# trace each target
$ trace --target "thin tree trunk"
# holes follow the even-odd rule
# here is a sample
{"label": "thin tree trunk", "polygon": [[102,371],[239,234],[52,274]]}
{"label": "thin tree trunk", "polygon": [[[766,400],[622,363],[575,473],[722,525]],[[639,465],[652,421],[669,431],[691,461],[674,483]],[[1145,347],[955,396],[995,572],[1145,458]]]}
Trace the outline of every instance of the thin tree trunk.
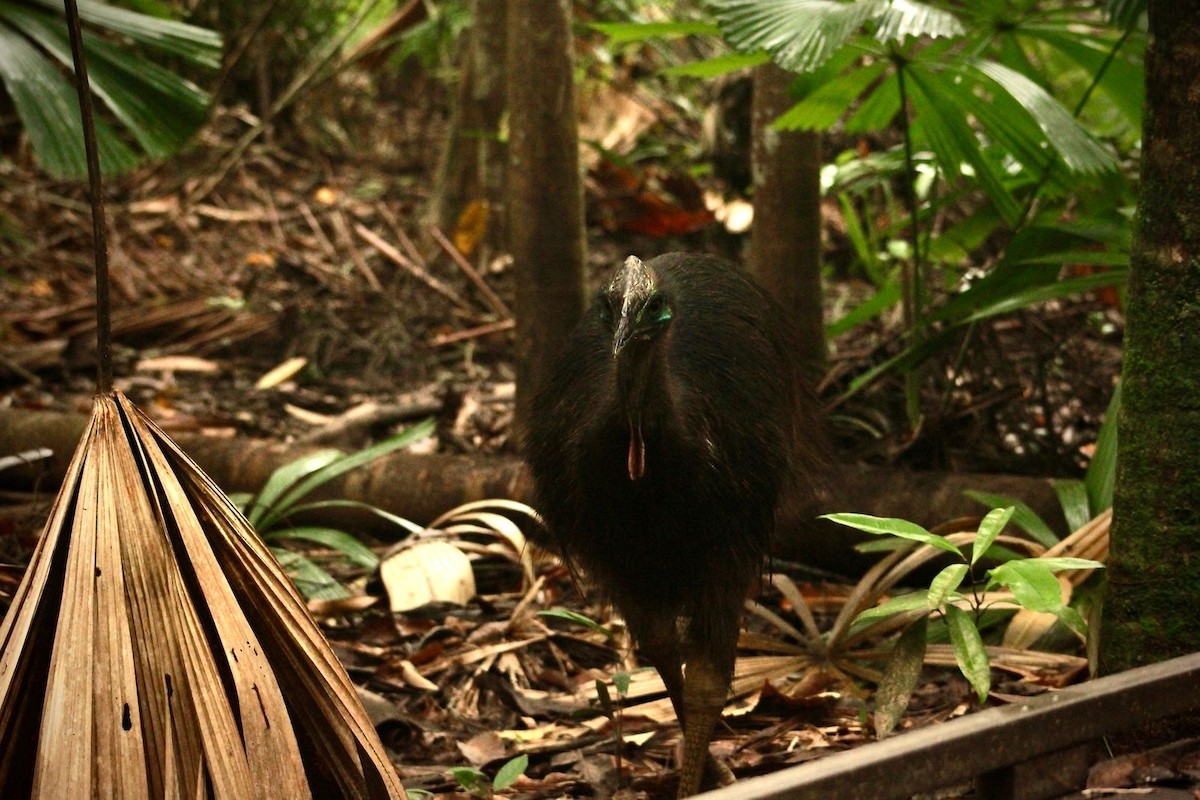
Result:
{"label": "thin tree trunk", "polygon": [[1111,672],[1200,650],[1200,436],[1200,106],[1195,99],[1200,93],[1200,5],[1172,0],[1150,0],[1149,11],[1151,43],[1146,53],[1146,98],[1138,221],[1132,250],[1122,382],[1123,411],[1120,420],[1120,444],[1108,586],[1101,649],[1101,668]]}
{"label": "thin tree trunk", "polygon": [[503,214],[502,209],[506,158],[500,128],[506,102],[505,44],[507,3],[494,0],[470,0],[473,21],[462,42],[458,81],[447,140],[439,162],[427,216],[430,223],[449,233],[472,202],[486,204],[488,219],[487,241],[494,244],[503,242]]}
{"label": "thin tree trunk", "polygon": [[516,280],[516,418],[519,426],[526,419],[532,394],[545,374],[551,358],[584,311],[585,297],[583,195],[579,161],[570,4],[565,0],[510,0],[508,7],[508,104],[509,108],[508,227]]}
{"label": "thin tree trunk", "polygon": [[750,269],[763,286],[780,301],[794,322],[801,363],[814,380],[823,373],[826,351],[822,315],[821,271],[820,138],[815,132],[778,131],[770,124],[796,102],[787,91],[794,76],[772,63],[755,69],[753,97],[753,191],[754,215],[750,251]]}

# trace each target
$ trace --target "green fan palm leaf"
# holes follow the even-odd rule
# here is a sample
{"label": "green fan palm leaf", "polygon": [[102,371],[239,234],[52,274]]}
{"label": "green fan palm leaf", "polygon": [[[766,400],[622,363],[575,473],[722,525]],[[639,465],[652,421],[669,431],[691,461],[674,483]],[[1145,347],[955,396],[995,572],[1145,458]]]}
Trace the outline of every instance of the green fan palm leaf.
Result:
{"label": "green fan palm leaf", "polygon": [[[84,46],[92,88],[110,117],[96,120],[101,169],[112,175],[136,166],[139,157],[129,143],[130,139],[143,154],[156,159],[168,157],[180,148],[205,120],[210,97],[192,82],[156,64],[109,37],[131,41],[209,68],[218,64],[220,40],[215,33],[183,23],[159,19],[85,0],[79,6],[86,24]],[[76,94],[69,76],[73,66],[61,5],[45,0],[0,0],[0,79],[9,93],[36,157],[46,171],[58,177],[83,178],[86,174]],[[108,30],[107,37],[98,34],[91,26]]]}

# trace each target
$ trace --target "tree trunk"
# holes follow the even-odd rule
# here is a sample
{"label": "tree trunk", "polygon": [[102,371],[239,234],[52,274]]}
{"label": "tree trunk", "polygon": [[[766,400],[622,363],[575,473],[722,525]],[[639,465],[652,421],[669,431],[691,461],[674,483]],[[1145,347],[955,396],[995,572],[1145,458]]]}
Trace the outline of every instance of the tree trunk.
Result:
{"label": "tree trunk", "polygon": [[469,5],[473,21],[462,42],[458,79],[447,140],[440,158],[427,212],[428,222],[449,234],[455,228],[464,211],[474,203],[485,204],[487,219],[486,242],[494,245],[504,242],[502,208],[505,183],[505,156],[500,127],[506,104],[505,48],[507,3],[494,0],[471,0]]}
{"label": "tree trunk", "polygon": [[1115,490],[1112,544],[1101,650],[1101,668],[1111,672],[1200,650],[1200,418],[1200,106],[1195,99],[1200,93],[1200,5],[1172,0],[1151,0],[1149,7],[1151,43],[1146,53],[1146,99],[1138,222],[1134,237],[1128,293],[1120,425],[1120,456]]}
{"label": "tree trunk", "polygon": [[755,69],[752,112],[753,128],[753,190],[754,216],[750,249],[750,269],[759,281],[780,302],[794,322],[800,362],[814,381],[823,374],[826,351],[822,315],[821,269],[820,138],[815,132],[779,131],[771,123],[796,102],[787,91],[794,76],[772,63]]}
{"label": "tree trunk", "polygon": [[[987,509],[963,496],[966,488],[1020,497],[1060,533],[1065,527],[1053,487],[1045,479],[987,474],[916,473],[856,465],[833,466],[829,482],[833,489],[816,510],[785,509],[778,523],[775,552],[778,557],[847,575],[859,574],[877,560],[877,554],[858,554],[852,546],[871,537],[844,527],[811,520],[816,513],[846,510],[908,519],[929,527],[959,517],[981,515]],[[309,499],[358,500],[422,524],[467,501],[501,498],[532,502],[531,482],[520,460],[507,456],[417,455],[396,451],[318,488]],[[0,488],[51,491],[61,481],[87,419],[84,415],[0,409],[0,454],[13,454],[47,446],[56,454],[49,459],[0,471]],[[229,439],[182,433],[172,437],[225,492],[258,492],[276,469],[324,447],[241,438]],[[367,512],[340,508],[321,511],[303,521],[338,526],[388,539],[402,535],[400,529]]]}
{"label": "tree trunk", "polygon": [[527,415],[531,397],[547,370],[552,357],[584,311],[585,298],[583,195],[580,171],[570,6],[567,0],[510,0],[508,7],[508,105],[509,109],[508,228],[516,281],[516,418],[519,430]]}

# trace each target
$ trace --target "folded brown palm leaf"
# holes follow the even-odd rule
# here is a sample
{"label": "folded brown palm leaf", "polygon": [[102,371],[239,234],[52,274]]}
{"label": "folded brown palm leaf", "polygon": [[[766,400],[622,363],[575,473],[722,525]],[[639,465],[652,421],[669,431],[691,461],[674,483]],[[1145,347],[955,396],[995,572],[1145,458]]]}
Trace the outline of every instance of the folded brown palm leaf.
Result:
{"label": "folded brown palm leaf", "polygon": [[306,610],[301,597],[243,517],[200,469],[120,393],[96,397],[92,419],[76,452],[33,559],[0,630],[0,796],[7,798],[71,797],[360,798],[404,798],[404,790],[348,678]]}

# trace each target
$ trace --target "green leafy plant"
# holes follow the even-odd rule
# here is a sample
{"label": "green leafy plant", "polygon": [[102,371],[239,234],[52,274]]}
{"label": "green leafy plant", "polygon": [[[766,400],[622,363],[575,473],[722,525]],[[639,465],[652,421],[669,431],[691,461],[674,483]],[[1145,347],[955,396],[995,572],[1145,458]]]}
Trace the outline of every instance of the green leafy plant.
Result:
{"label": "green leafy plant", "polygon": [[[915,543],[922,546],[914,552],[910,545],[897,550],[882,561],[890,575],[862,592],[857,587],[839,622],[853,614],[850,624],[835,625],[835,632],[845,631],[845,644],[853,643],[871,631],[904,630],[891,651],[880,683],[881,695],[877,698],[876,727],[881,736],[891,731],[906,706],[924,658],[930,620],[935,618],[945,626],[957,665],[983,702],[990,691],[990,661],[981,631],[991,610],[1025,610],[1053,614],[1081,637],[1087,627],[1081,615],[1064,601],[1057,573],[1068,570],[1092,570],[1104,567],[1097,560],[1065,557],[1013,557],[985,571],[979,561],[1000,543],[1024,548],[1021,538],[1001,536],[1004,528],[1014,516],[1014,507],[993,509],[983,519],[975,532],[942,537],[906,520],[843,513],[826,515],[826,519],[872,534],[891,538],[893,544]],[[949,554],[955,561],[938,572],[926,589],[898,595],[876,605],[864,603],[869,596],[881,596],[880,588],[890,588],[900,577],[938,553]],[[969,552],[962,549],[969,542]]]}
{"label": "green leafy plant", "polygon": [[[1135,131],[1141,106],[1135,26],[1115,32],[1054,4],[1022,5],[990,0],[967,6],[881,0],[712,0],[709,5],[726,40],[743,53],[764,52],[783,67],[805,74],[803,98],[775,123],[778,128],[820,130],[838,125],[852,135],[898,128],[906,212],[890,233],[908,232],[908,248],[891,248],[900,274],[900,295],[908,341],[898,355],[855,379],[847,394],[852,394],[889,371],[906,375],[910,423],[915,425],[921,413],[915,396],[920,364],[959,337],[958,329],[1040,302],[1124,282],[1128,254],[1127,239],[1108,240],[1096,226],[1065,225],[1058,219],[1064,198],[1079,196],[1078,186],[1107,181],[1117,168],[1116,158],[1079,120],[1096,92],[1120,110],[1124,130]],[[931,313],[930,272],[961,264],[972,252],[954,245],[959,238],[979,244],[1006,229],[1040,245],[1026,250],[1016,238],[983,280],[972,282]],[[1062,279],[1063,264],[1086,263],[1101,268],[1091,274]],[[873,317],[891,294],[880,291],[854,319]],[[879,248],[865,250],[861,233],[854,247],[870,273]],[[980,190],[988,203],[982,206],[966,190]],[[952,289],[959,275],[954,270],[942,283]],[[1129,200],[1128,190],[1098,194]],[[1069,109],[1054,92],[1075,97]],[[1110,198],[1097,220],[1115,208]],[[930,168],[938,180],[932,186],[926,181]]]}
{"label": "green leafy plant", "polygon": [[[205,120],[210,97],[192,82],[144,57],[132,44],[202,68],[219,67],[221,41],[217,33],[173,20],[161,19],[92,0],[80,0],[79,7],[85,34],[83,42],[92,89],[108,116],[96,121],[101,167],[110,175],[135,167],[139,156],[129,140],[146,156],[159,160],[176,152]],[[28,136],[33,152],[47,172],[60,177],[79,178],[87,175],[76,92],[70,77],[73,67],[62,4],[50,0],[0,1],[0,76]]]}
{"label": "green leafy plant", "polygon": [[[881,0],[710,0],[703,5],[733,52],[664,70],[665,74],[706,78],[771,60],[798,74],[792,88],[798,102],[774,123],[781,129],[830,130],[861,137],[900,138],[900,143],[875,152],[842,154],[823,174],[823,189],[840,204],[855,268],[875,289],[828,325],[829,336],[841,334],[900,305],[905,329],[892,354],[852,379],[839,402],[890,374],[904,377],[909,424],[914,427],[925,413],[918,396],[925,362],[952,347],[965,351],[979,323],[1039,303],[1125,283],[1129,253],[1128,216],[1133,200],[1128,164],[1134,163],[1143,101],[1141,55],[1146,37],[1138,22],[1145,4],[1134,0],[1109,0],[1104,14],[1058,2],[1030,3],[990,0],[970,4]],[[596,26],[618,43],[657,37],[706,36],[711,28],[691,22]]]}
{"label": "green leafy plant", "polygon": [[458,767],[450,769],[450,774],[463,789],[473,796],[484,798],[491,798],[498,792],[507,789],[523,775],[528,766],[528,756],[520,755],[506,762],[497,772],[495,778],[489,778],[487,774],[475,767]]}
{"label": "green leafy plant", "polygon": [[425,420],[388,439],[349,455],[333,449],[318,451],[289,463],[276,470],[256,495],[235,495],[230,498],[240,506],[249,521],[264,539],[305,596],[311,599],[333,599],[349,596],[349,591],[309,558],[281,546],[284,541],[305,541],[335,550],[354,565],[371,571],[379,565],[379,557],[349,532],[327,527],[287,525],[287,519],[304,512],[333,507],[350,507],[362,509],[382,517],[411,532],[420,527],[368,504],[342,500],[312,501],[305,500],[315,489],[350,471],[363,466],[384,455],[409,445],[433,433],[434,420]]}

